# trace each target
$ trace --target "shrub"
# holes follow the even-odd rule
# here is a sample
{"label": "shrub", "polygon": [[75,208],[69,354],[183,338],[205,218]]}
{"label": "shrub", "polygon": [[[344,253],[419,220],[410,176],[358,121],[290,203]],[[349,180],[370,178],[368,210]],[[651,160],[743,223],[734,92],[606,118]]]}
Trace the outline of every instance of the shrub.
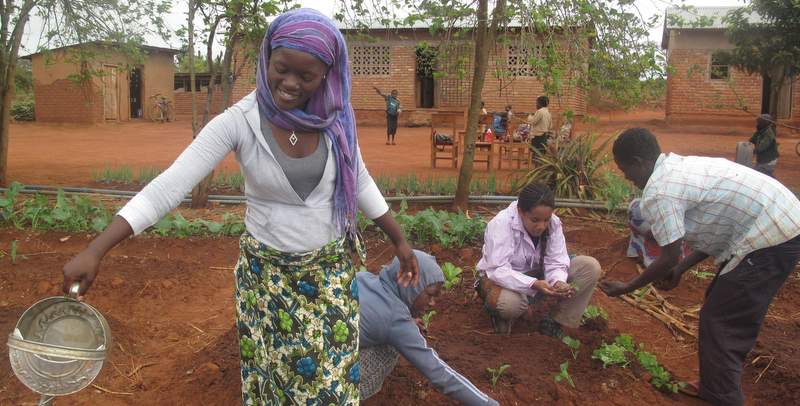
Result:
{"label": "shrub", "polygon": [[16,121],[35,121],[35,112],[34,101],[31,99],[14,102],[12,105],[10,113],[12,118]]}

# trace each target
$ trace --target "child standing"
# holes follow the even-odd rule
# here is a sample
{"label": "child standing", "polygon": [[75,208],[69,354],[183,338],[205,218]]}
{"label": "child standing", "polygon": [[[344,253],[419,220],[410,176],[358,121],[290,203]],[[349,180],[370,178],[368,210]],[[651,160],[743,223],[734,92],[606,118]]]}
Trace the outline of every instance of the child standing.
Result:
{"label": "child standing", "polygon": [[398,97],[398,91],[393,89],[389,95],[384,95],[377,87],[373,87],[379,95],[384,98],[386,103],[387,123],[387,140],[386,145],[396,145],[395,139],[398,123],[398,117],[402,110]]}

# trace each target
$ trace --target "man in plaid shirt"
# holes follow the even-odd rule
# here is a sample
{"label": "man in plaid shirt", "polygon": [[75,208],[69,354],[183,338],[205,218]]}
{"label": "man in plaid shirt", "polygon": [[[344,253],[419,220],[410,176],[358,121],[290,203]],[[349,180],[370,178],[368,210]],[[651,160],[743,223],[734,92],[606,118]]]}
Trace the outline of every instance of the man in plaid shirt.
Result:
{"label": "man in plaid shirt", "polygon": [[[663,289],[671,289],[678,285],[683,273],[709,256],[713,256],[720,270],[708,288],[700,314],[699,341],[700,381],[695,385],[700,397],[716,405],[742,405],[744,401],[740,380],[745,357],[753,347],[764,317],[773,298],[795,267],[800,257],[800,202],[795,195],[776,180],[749,168],[724,159],[663,154],[654,135],[645,128],[632,128],[620,134],[613,146],[614,160],[627,179],[643,190],[641,208],[643,216],[652,226],[652,233],[663,253],[639,276],[627,282],[609,280],[601,283],[601,287],[610,297],[625,294],[655,281]],[[683,240],[693,249],[693,253],[681,261],[680,257]]]}

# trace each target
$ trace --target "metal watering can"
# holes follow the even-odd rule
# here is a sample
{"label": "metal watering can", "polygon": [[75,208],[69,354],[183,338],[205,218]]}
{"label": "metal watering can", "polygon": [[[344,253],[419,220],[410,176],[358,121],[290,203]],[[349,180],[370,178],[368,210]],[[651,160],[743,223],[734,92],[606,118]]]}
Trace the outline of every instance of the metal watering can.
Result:
{"label": "metal watering can", "polygon": [[101,370],[111,344],[110,329],[104,317],[93,307],[77,300],[79,284],[72,285],[68,296],[61,296],[46,298],[29,307],[22,315],[8,339],[9,357],[14,374],[28,388],[41,395],[39,406],[50,405],[55,397],[71,394],[79,391],[92,383]]}

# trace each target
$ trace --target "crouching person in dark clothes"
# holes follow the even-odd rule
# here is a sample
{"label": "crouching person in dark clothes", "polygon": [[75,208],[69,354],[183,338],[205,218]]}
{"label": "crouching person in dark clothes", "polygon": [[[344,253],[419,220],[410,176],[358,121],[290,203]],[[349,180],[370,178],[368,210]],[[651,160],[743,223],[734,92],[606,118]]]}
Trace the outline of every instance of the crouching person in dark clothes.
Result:
{"label": "crouching person in dark clothes", "polygon": [[[740,380],[745,358],[754,345],[761,325],[772,299],[795,267],[800,256],[800,201],[778,181],[754,170],[724,159],[662,154],[655,136],[646,129],[636,128],[624,131],[614,143],[613,153],[616,164],[626,177],[642,190],[640,205],[643,218],[651,224],[652,234],[661,249],[661,255],[639,276],[627,282],[605,280],[600,286],[610,297],[625,294],[655,281],[663,289],[671,289],[677,286],[683,273],[709,256],[713,256],[720,270],[708,288],[704,304],[700,312],[699,333],[700,379],[688,385],[703,399],[716,405],[737,406],[744,403]],[[679,260],[683,241],[694,251],[683,260]]]}
{"label": "crouching person in dark clothes", "polygon": [[362,401],[380,391],[385,379],[395,367],[398,358],[401,354],[424,375],[442,393],[467,405],[498,405],[499,403],[485,394],[441,360],[436,352],[428,346],[415,320],[431,306],[434,298],[440,294],[444,280],[444,276],[434,257],[415,249],[414,254],[419,262],[420,278],[417,286],[400,287],[397,283],[397,275],[401,267],[397,258],[382,269],[379,276],[366,272],[357,273],[358,296],[360,301],[359,340],[361,378],[359,386]]}

